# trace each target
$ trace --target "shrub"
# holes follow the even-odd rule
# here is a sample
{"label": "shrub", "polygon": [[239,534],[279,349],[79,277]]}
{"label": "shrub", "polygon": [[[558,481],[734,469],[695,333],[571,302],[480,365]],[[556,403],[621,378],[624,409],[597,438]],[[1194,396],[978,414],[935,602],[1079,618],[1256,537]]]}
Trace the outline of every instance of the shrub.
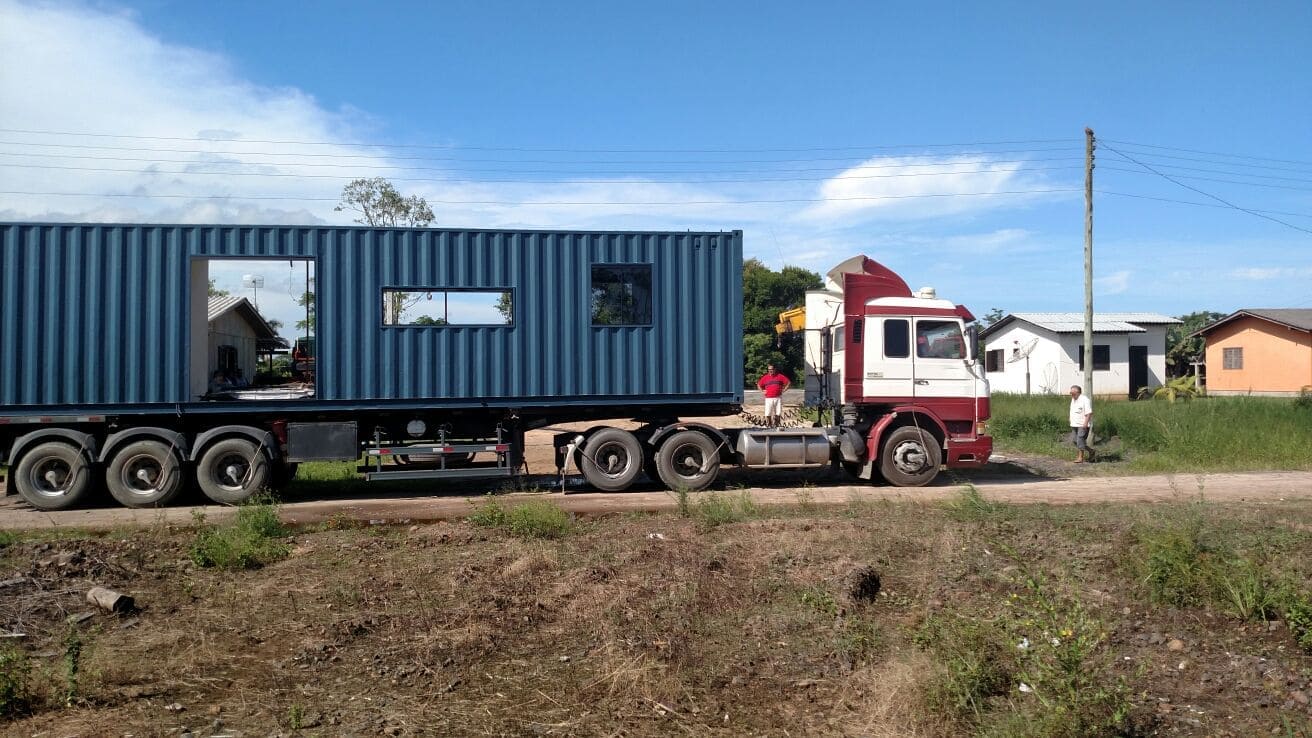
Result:
{"label": "shrub", "polygon": [[545,501],[531,501],[513,508],[507,517],[506,528],[511,535],[523,538],[561,538],[570,531],[571,521],[569,514],[557,506]]}
{"label": "shrub", "polygon": [[478,526],[501,529],[519,538],[560,538],[568,534],[572,526],[570,515],[554,504],[536,499],[508,509],[496,501],[490,501],[479,507],[465,519]]}
{"label": "shrub", "polygon": [[32,706],[33,698],[29,688],[30,665],[24,653],[17,649],[9,646],[0,646],[0,718],[12,718],[29,712]]}
{"label": "shrub", "polygon": [[291,549],[282,539],[287,535],[287,530],[278,519],[276,507],[268,496],[259,496],[238,508],[234,522],[223,526],[213,526],[206,523],[204,514],[198,511],[194,515],[196,526],[196,538],[190,549],[191,560],[199,566],[226,569],[249,569],[258,568],[284,558]]}
{"label": "shrub", "polygon": [[746,491],[733,495],[711,493],[703,496],[697,502],[696,512],[699,522],[707,528],[715,527],[724,524],[743,521],[757,516],[759,511],[755,503]]}
{"label": "shrub", "polygon": [[986,499],[973,484],[966,484],[962,491],[952,500],[946,503],[948,515],[954,519],[964,522],[984,520],[994,518],[1006,510],[1005,505]]}

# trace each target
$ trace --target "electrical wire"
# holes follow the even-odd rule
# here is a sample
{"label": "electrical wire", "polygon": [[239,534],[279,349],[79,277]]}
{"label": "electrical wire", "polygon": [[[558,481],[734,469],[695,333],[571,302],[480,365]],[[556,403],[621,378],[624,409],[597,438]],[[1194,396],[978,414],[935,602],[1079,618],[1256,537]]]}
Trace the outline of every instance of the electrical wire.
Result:
{"label": "electrical wire", "polygon": [[[1229,209],[1224,205],[1183,200],[1099,189],[1095,189],[1094,193],[1113,196],[1140,199],[1218,209]],[[1252,209],[1254,212],[1305,218],[1312,218],[1312,213],[1303,213],[1263,209]]]}
{"label": "electrical wire", "polygon": [[1107,142],[1134,147],[1203,154],[1213,156],[1217,156],[1283,163],[1308,165],[1312,167],[1312,161],[1285,159],[1238,154],[1183,148],[1133,142],[1121,140],[1098,138],[1099,143]]}
{"label": "electrical wire", "polygon": [[[697,205],[738,205],[892,200],[934,198],[1003,196],[1081,192],[1082,188],[1040,189],[984,192],[936,193],[901,195],[733,200],[637,201],[512,201],[484,200],[427,200],[432,204],[458,205],[537,206],[674,206]],[[176,194],[43,192],[10,190],[0,191],[0,195],[13,195],[67,197],[108,197],[149,199],[153,198],[239,200],[265,200],[319,202],[337,202],[340,197],[317,197],[270,195],[200,195]]]}
{"label": "electrical wire", "polygon": [[[552,180],[428,178],[418,177],[389,177],[391,181],[406,182],[479,184],[484,183],[540,184],[689,184],[777,182],[782,183],[917,177],[951,176],[981,174],[1008,174],[1019,172],[1068,170],[1083,169],[1083,166],[1064,166],[999,169],[982,169],[959,171],[927,172],[799,178],[744,178],[677,180],[649,180],[619,179],[628,175],[616,172],[616,178],[599,180],[559,179]],[[91,171],[148,175],[221,176],[268,177],[348,181],[356,178],[349,175],[270,172],[219,172],[213,171],[136,169],[5,163],[0,162],[0,167],[69,171]]]}
{"label": "electrical wire", "polygon": [[890,144],[830,147],[754,148],[680,148],[658,149],[624,148],[611,149],[599,148],[552,148],[476,146],[449,144],[405,144],[382,142],[362,142],[264,139],[228,139],[79,132],[9,128],[0,128],[0,133],[15,133],[54,136],[76,136],[100,138],[221,143],[253,143],[289,145],[416,149],[559,153],[785,153],[789,152],[883,150],[911,148],[952,148],[1059,143],[1078,143],[1079,139],[1065,138],[921,144]]}
{"label": "electrical wire", "polygon": [[1182,182],[1175,178],[1165,174],[1104,143],[1103,147],[1133,163],[1179,186],[1197,193],[1214,200],[1228,207],[1287,227],[1296,230],[1312,235],[1312,229],[1305,228],[1279,219],[1263,213],[1236,205],[1222,198]]}

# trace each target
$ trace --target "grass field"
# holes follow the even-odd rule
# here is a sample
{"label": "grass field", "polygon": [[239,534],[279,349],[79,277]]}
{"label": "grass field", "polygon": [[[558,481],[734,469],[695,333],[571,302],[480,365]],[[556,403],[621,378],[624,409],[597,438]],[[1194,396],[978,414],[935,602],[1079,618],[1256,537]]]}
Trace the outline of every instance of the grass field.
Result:
{"label": "grass field", "polygon": [[[1175,401],[1095,401],[1094,423],[1095,447],[1104,461],[1121,462],[1115,466],[1126,472],[1162,472],[1288,470],[1312,468],[1312,407],[1295,400],[1237,397]],[[1066,458],[1072,457],[1067,416],[1069,399],[1064,396],[1030,396],[994,394],[989,428],[999,449]]]}
{"label": "grass field", "polygon": [[[853,502],[842,508],[749,505],[733,493],[704,494],[672,513],[574,517],[549,500],[471,505],[466,521],[389,528],[343,518],[298,531],[278,526],[268,506],[244,507],[245,519],[95,535],[37,531],[0,536],[0,632],[25,635],[0,641],[0,733],[18,735],[226,734],[341,735],[714,735],[989,736],[1070,738],[1155,735],[1312,738],[1312,543],[1307,502],[1227,507],[1196,501],[1150,505],[1020,506],[997,503],[969,489],[949,504]],[[130,593],[141,610],[117,616],[88,609],[83,593],[92,584]]]}

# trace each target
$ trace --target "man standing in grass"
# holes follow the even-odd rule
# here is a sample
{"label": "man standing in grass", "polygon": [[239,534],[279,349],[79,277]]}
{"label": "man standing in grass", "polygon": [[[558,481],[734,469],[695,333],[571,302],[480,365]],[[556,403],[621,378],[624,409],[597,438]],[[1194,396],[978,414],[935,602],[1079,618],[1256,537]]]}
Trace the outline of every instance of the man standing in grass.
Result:
{"label": "man standing in grass", "polygon": [[1082,388],[1074,384],[1070,389],[1071,402],[1069,412],[1069,420],[1072,431],[1072,439],[1077,449],[1077,458],[1074,463],[1083,463],[1087,461],[1093,461],[1095,455],[1088,443],[1093,414],[1091,400],[1082,394]]}

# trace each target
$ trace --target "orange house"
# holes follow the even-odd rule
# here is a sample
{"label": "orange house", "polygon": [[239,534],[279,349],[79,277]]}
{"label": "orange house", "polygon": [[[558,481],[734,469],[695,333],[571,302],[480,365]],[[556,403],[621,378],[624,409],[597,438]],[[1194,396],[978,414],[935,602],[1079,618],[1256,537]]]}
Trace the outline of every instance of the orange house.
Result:
{"label": "orange house", "polygon": [[1297,395],[1301,389],[1312,386],[1312,309],[1247,309],[1238,311],[1196,332],[1205,339],[1205,353],[1207,392],[1213,395],[1247,395],[1288,396]]}

